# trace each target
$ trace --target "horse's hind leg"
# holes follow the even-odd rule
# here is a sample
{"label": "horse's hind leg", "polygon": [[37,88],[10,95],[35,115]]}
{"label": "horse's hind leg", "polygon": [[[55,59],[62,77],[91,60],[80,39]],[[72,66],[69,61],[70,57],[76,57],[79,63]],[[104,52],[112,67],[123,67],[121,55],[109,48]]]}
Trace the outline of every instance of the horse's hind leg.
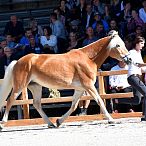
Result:
{"label": "horse's hind leg", "polygon": [[3,117],[2,120],[0,127],[2,130],[3,125],[8,121],[8,118],[9,112],[14,102],[18,96],[19,96],[20,92],[15,92],[15,94],[13,90],[12,93],[10,97],[8,98],[6,106],[6,109]]}
{"label": "horse's hind leg", "polygon": [[115,120],[111,117],[106,108],[103,101],[99,95],[94,85],[86,87],[86,91],[94,98],[98,105],[99,103],[100,106],[102,111],[105,115],[109,122],[109,123],[113,123],[114,121]]}
{"label": "horse's hind leg", "polygon": [[49,128],[54,127],[56,126],[50,121],[48,117],[44,112],[42,109],[41,102],[42,90],[42,86],[41,86],[37,84],[33,83],[33,84],[28,86],[28,87],[32,93],[33,97],[33,104],[36,109],[44,120],[48,125]]}
{"label": "horse's hind leg", "polygon": [[73,96],[72,104],[70,108],[67,113],[63,115],[59,120],[58,118],[56,122],[57,126],[58,128],[70,114],[74,111],[75,111],[76,107],[77,108],[79,101],[80,97],[82,96],[84,91],[81,91],[75,90],[75,92]]}

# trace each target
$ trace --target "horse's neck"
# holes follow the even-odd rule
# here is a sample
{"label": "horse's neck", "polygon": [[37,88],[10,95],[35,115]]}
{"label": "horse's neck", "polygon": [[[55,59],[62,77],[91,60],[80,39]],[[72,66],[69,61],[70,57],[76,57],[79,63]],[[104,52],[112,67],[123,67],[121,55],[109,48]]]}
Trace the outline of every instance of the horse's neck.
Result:
{"label": "horse's neck", "polygon": [[107,47],[108,45],[111,40],[111,37],[107,36],[109,37],[105,37],[93,43],[88,45],[88,46],[83,47],[81,50],[92,60],[96,63],[99,68],[105,60],[109,55],[109,51],[111,50],[107,49]]}

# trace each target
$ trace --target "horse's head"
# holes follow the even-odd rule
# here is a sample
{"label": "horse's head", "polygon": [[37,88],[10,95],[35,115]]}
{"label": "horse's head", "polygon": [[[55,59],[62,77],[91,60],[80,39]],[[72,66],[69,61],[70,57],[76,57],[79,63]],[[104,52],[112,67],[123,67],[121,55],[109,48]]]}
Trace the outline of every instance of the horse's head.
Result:
{"label": "horse's head", "polygon": [[128,54],[129,54],[127,49],[126,48],[125,44],[121,38],[119,37],[118,32],[117,32],[113,30],[109,32],[109,36],[111,36],[111,40],[108,46],[108,48],[110,51],[109,56],[116,59],[122,61],[120,60],[124,60],[127,64],[131,62],[131,60],[128,56]]}

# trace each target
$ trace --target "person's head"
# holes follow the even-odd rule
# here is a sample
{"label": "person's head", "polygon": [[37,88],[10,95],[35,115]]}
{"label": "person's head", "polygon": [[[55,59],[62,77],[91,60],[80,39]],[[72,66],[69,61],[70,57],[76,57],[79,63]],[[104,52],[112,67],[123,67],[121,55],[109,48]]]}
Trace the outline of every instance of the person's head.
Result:
{"label": "person's head", "polygon": [[86,9],[87,13],[91,13],[92,11],[92,5],[90,3],[86,5]]}
{"label": "person's head", "polygon": [[7,46],[4,48],[4,54],[8,57],[10,57],[12,55],[13,51],[12,49]]}
{"label": "person's head", "polygon": [[70,32],[69,35],[69,39],[72,41],[76,41],[77,40],[77,36],[75,32]]}
{"label": "person's head", "polygon": [[50,20],[51,22],[55,22],[57,19],[57,14],[55,13],[51,13],[50,16]]}
{"label": "person's head", "polygon": [[52,33],[52,31],[51,27],[47,26],[46,27],[45,26],[43,30],[44,32],[45,37],[46,36],[50,36]]}
{"label": "person's head", "polygon": [[83,5],[86,3],[86,0],[80,0],[80,4]]}
{"label": "person's head", "polygon": [[65,7],[66,3],[66,0],[60,0],[60,5],[61,7]]}
{"label": "person's head", "polygon": [[30,28],[26,28],[25,31],[25,36],[29,38],[31,35],[32,37],[32,29]]}
{"label": "person's head", "polygon": [[1,38],[0,39],[0,48],[1,46],[4,50],[4,46],[5,48],[7,46],[7,42],[5,37]]}
{"label": "person's head", "polygon": [[15,24],[17,23],[17,16],[16,15],[12,15],[11,17],[10,15],[10,21]]}
{"label": "person's head", "polygon": [[96,25],[96,32],[100,32],[104,31],[104,27],[102,22],[98,22]]}
{"label": "person's head", "polygon": [[144,47],[145,43],[145,39],[143,37],[139,36],[138,35],[135,39],[134,44],[133,43],[135,50],[139,51]]}
{"label": "person's head", "polygon": [[123,61],[119,61],[118,64],[120,68],[124,68],[126,65],[127,64]]}
{"label": "person's head", "polygon": [[86,30],[86,33],[88,37],[90,37],[94,36],[94,31],[92,27],[88,27]]}
{"label": "person's head", "polygon": [[146,8],[146,0],[143,0],[142,3],[143,7]]}
{"label": "person's head", "polygon": [[140,15],[138,15],[138,11],[134,9],[133,8],[131,15],[132,13],[132,18],[136,18]]}
{"label": "person's head", "polygon": [[54,8],[53,12],[57,14],[58,15],[62,14],[61,13],[61,11],[59,7],[55,8]]}
{"label": "person's head", "polygon": [[101,20],[101,16],[97,11],[94,15],[94,19],[97,21],[100,21]]}
{"label": "person's head", "polygon": [[11,34],[7,34],[6,37],[6,41],[8,42],[12,42],[13,40],[12,35]]}
{"label": "person's head", "polygon": [[36,27],[37,26],[37,22],[34,18],[30,18],[30,20],[29,27],[32,28]]}
{"label": "person's head", "polygon": [[78,30],[79,22],[78,20],[74,20],[70,22],[70,28],[73,30]]}
{"label": "person's head", "polygon": [[138,25],[137,24],[135,31],[137,35],[141,36],[143,32],[143,30],[142,26]]}
{"label": "person's head", "polygon": [[110,29],[116,29],[117,27],[117,23],[115,19],[111,19],[110,22]]}
{"label": "person's head", "polygon": [[29,37],[29,41],[31,45],[35,46],[36,40],[35,42],[35,37],[33,35]]}

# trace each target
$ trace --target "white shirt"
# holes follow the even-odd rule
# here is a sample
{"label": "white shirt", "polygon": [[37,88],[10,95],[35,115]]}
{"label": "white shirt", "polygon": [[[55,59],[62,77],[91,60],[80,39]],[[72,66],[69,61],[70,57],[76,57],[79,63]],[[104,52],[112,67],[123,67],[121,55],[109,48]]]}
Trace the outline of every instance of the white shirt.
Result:
{"label": "white shirt", "polygon": [[[120,75],[115,75],[109,76],[109,85],[110,83],[111,87],[116,87],[114,86],[118,87],[122,87],[125,88],[130,86],[128,83],[127,78],[127,74],[122,74]],[[128,70],[128,66],[127,65],[123,68],[122,68],[118,65],[117,65],[113,67],[112,66],[111,71],[120,70]]]}
{"label": "white shirt", "polygon": [[55,35],[51,35],[49,40],[45,37],[47,36],[41,36],[40,41],[40,42],[43,46],[46,45],[50,46],[52,49],[52,51],[53,49],[56,54],[58,52],[57,43],[57,37]]}
{"label": "white shirt", "polygon": [[133,74],[137,74],[141,75],[142,74],[141,70],[142,69],[135,64],[138,63],[144,63],[141,55],[141,51],[138,52],[134,49],[129,51],[130,55],[129,56],[132,60],[132,64],[129,64],[128,67],[128,76],[132,75]]}

